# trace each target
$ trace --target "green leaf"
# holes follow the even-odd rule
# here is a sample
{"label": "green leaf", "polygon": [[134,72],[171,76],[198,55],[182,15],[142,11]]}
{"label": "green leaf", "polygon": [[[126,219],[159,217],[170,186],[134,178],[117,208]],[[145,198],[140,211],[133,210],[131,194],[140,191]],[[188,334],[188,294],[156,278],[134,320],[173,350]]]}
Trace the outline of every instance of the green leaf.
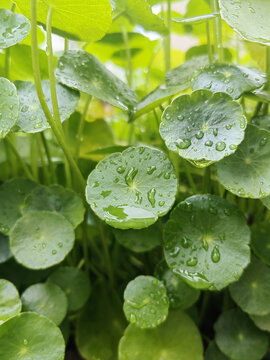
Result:
{"label": "green leaf", "polygon": [[64,55],[59,58],[58,66],[56,70],[56,77],[60,83],[81,91],[97,98],[114,106],[126,111],[131,111],[137,102],[137,97],[134,91],[133,91],[122,81],[111,72],[96,58],[92,55],[82,50],[69,50],[64,53]]}
{"label": "green leaf", "polygon": [[34,312],[44,316],[48,318],[54,322],[58,325],[62,322],[66,315],[67,311],[68,302],[65,293],[61,290],[59,286],[51,283],[36,284],[29,287],[24,291],[21,298],[24,312]]}
{"label": "green leaf", "polygon": [[18,178],[19,179],[12,179],[0,186],[0,197],[1,201],[0,206],[0,232],[5,234],[9,234],[10,230],[18,219],[21,217],[21,212],[25,198],[38,184],[30,180]]}
{"label": "green leaf", "polygon": [[212,64],[207,66],[194,76],[191,82],[192,90],[207,89],[214,93],[219,92],[223,92],[228,94],[234,99],[238,99],[243,93],[248,92],[254,90],[263,86],[267,81],[265,74],[255,68],[255,69],[229,64]]}
{"label": "green leaf", "polygon": [[258,328],[264,331],[266,331],[270,332],[270,314],[266,314],[268,315],[260,316],[254,315],[250,315],[250,317],[255,324]]}
{"label": "green leaf", "polygon": [[76,341],[80,354],[87,360],[117,360],[117,350],[119,341],[126,325],[119,302],[114,293],[115,292],[109,292],[99,284],[94,289],[90,302],[80,316],[76,328]]}
{"label": "green leaf", "polygon": [[9,260],[12,256],[12,255],[9,248],[9,241],[8,237],[0,233],[0,264],[3,263],[4,263]]}
{"label": "green leaf", "polygon": [[75,235],[71,224],[61,215],[56,213],[45,211],[37,211],[26,214],[17,221],[10,234],[10,248],[16,260],[25,267],[32,269],[44,269],[60,263],[73,248]]}
{"label": "green leaf", "polygon": [[162,282],[151,276],[139,276],[127,284],[124,294],[124,303],[123,307],[126,318],[130,323],[134,324],[143,329],[156,327],[165,321],[168,315],[169,305],[166,288]]}
{"label": "green leaf", "polygon": [[[262,261],[268,265],[270,265],[270,240],[269,236],[270,230],[270,224],[267,222],[263,222],[259,223],[254,223],[251,228],[252,232],[251,231],[252,237],[251,245],[254,252]],[[262,199],[262,200],[265,206],[265,201],[269,201],[269,197]]]}
{"label": "green leaf", "polygon": [[261,116],[257,116],[251,119],[251,124],[256,126],[260,128],[261,129],[265,130],[270,131],[270,116],[268,115],[259,115]]}
{"label": "green leaf", "polygon": [[243,37],[247,40],[263,44],[270,45],[270,25],[268,17],[268,13],[270,12],[270,3],[266,0],[249,0],[251,1],[239,0],[235,1],[219,0],[221,10],[221,14],[224,20],[236,31]]}
{"label": "green leaf", "polygon": [[[50,5],[53,9],[52,24],[54,32],[62,36],[75,40],[83,40],[89,42],[98,40],[104,36],[111,26],[111,8],[109,0],[83,0],[77,0],[75,4],[73,0],[58,1],[60,0],[37,0],[37,21],[43,24],[46,24],[47,15]],[[16,3],[21,11],[27,18],[31,19],[31,5],[29,0],[15,0]]]}
{"label": "green leaf", "polygon": [[50,320],[38,314],[32,313],[23,313],[10,319],[0,326],[0,356],[1,360],[27,360],[31,359],[40,360],[64,360],[65,344],[63,337],[59,328]]}
{"label": "green leaf", "polygon": [[241,197],[256,198],[263,198],[270,194],[270,132],[258,128],[249,124],[246,130],[245,138],[235,153],[217,164],[216,163],[217,177],[219,182],[227,189],[231,192]]}
{"label": "green leaf", "polygon": [[208,347],[205,354],[205,360],[229,360],[227,356],[226,356],[220,351],[215,342],[212,342]]}
{"label": "green leaf", "polygon": [[240,308],[245,312],[252,315],[258,315],[262,316],[270,313],[270,305],[269,301],[270,293],[270,268],[260,261],[253,257],[251,264],[247,268],[244,272],[239,281],[235,283],[230,285],[230,292],[233,299]]}
{"label": "green leaf", "polygon": [[250,232],[243,214],[230,202],[214,195],[195,195],[178,204],[172,212],[164,230],[164,235],[165,257],[167,262],[174,274],[180,276],[191,285],[196,288],[201,289],[219,290],[240,278],[244,268],[248,265],[250,256],[250,250],[248,245],[250,240]]}
{"label": "green leaf", "polygon": [[160,150],[144,146],[130,147],[122,153],[115,153],[100,162],[95,169],[89,176],[86,191],[86,198],[92,209],[98,216],[108,224],[114,227],[122,229],[139,229],[147,227],[156,222],[159,216],[165,215],[170,209],[174,203],[177,190],[177,181],[174,169],[171,163],[165,154]]}
{"label": "green leaf", "polygon": [[155,360],[159,359],[166,360],[203,360],[203,347],[199,331],[191,319],[181,311],[175,311],[170,313],[167,321],[160,326],[154,329],[143,330],[134,325],[129,325],[126,330],[119,344],[119,360]]}
{"label": "green leaf", "polygon": [[153,225],[145,229],[139,230],[132,230],[134,229],[126,230],[119,230],[115,229],[114,232],[117,241],[123,246],[133,251],[138,253],[150,251],[156,247],[161,245],[162,241],[162,236],[160,228],[156,225]]}
{"label": "green leaf", "polygon": [[14,13],[12,11],[5,9],[0,9],[0,48],[7,48],[16,44],[26,38],[30,31],[30,23],[23,15]]}
{"label": "green leaf", "polygon": [[[31,82],[17,81],[15,83],[20,101],[20,109],[19,118],[17,124],[18,130],[28,133],[34,133],[43,131],[46,129],[50,128],[39,101],[36,89],[35,84]],[[56,84],[56,88],[59,108],[60,116],[62,122],[69,118],[74,111],[75,111],[78,104],[79,97],[79,93],[60,84]],[[42,88],[51,113],[53,112],[49,80],[42,80]]]}
{"label": "green leaf", "polygon": [[165,140],[167,148],[177,153],[182,157],[191,161],[198,167],[204,167],[229,155],[235,152],[236,148],[242,141],[244,137],[244,132],[247,122],[240,104],[234,101],[227,94],[221,93],[214,94],[206,90],[198,90],[189,95],[183,95],[177,98],[167,107],[163,113],[160,128],[161,137]]}
{"label": "green leaf", "polygon": [[258,360],[262,359],[267,350],[268,344],[268,335],[257,329],[253,323],[246,314],[237,309],[233,309],[226,312],[222,313],[215,325],[216,337],[216,342],[221,351],[230,358],[237,360]]}
{"label": "green leaf", "polygon": [[35,189],[26,197],[22,212],[23,215],[32,212],[45,210],[59,213],[69,221],[75,229],[83,220],[84,218],[85,209],[81,197],[73,191],[65,188],[59,185],[51,185],[50,187],[40,186]]}
{"label": "green leaf", "polygon": [[20,298],[18,291],[14,285],[10,282],[4,279],[0,279],[0,324],[6,321],[10,318],[20,313],[21,311],[22,306]]}
{"label": "green leaf", "polygon": [[165,261],[162,261],[157,267],[155,272],[155,276],[162,281],[163,281],[166,287],[168,296],[170,303],[170,307],[174,309],[178,308],[184,310],[189,308],[196,303],[200,295],[200,291],[191,287],[184,281],[179,277],[173,274],[173,273],[168,267]]}
{"label": "green leaf", "polygon": [[68,310],[71,312],[75,312],[79,310],[84,306],[88,299],[90,295],[90,289],[91,291],[90,283],[89,279],[83,271],[76,268],[70,267],[60,267],[54,272],[49,276],[48,281],[58,285],[65,293],[67,297],[68,301]]}
{"label": "green leaf", "polygon": [[4,78],[0,78],[0,87],[1,91],[0,96],[0,110],[1,108],[0,115],[0,140],[5,137],[16,123],[18,119],[19,109],[19,99],[17,95],[16,87],[9,80]]}

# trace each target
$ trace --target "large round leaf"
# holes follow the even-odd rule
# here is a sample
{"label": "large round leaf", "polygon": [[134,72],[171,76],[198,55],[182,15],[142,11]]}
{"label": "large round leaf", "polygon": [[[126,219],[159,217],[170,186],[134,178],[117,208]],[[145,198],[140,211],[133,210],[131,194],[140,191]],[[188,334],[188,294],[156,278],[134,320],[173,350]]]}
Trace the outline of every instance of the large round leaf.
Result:
{"label": "large round leaf", "polygon": [[65,344],[63,337],[59,328],[50,320],[38,314],[32,313],[23,313],[10,319],[0,326],[0,356],[1,360],[28,360],[32,359],[39,360],[64,360]]}
{"label": "large round leaf", "polygon": [[270,225],[267,221],[263,223],[257,223],[253,224],[251,235],[252,233],[252,238],[251,245],[254,252],[262,261],[268,265],[270,265],[270,239],[269,235],[270,231]]}
{"label": "large round leaf", "polygon": [[178,308],[184,310],[190,308],[198,299],[200,295],[200,291],[190,286],[178,276],[174,275],[172,271],[168,267],[165,261],[162,261],[157,267],[155,273],[156,277],[163,281],[166,287],[168,296],[170,303],[170,308]]}
{"label": "large round leaf", "polygon": [[250,315],[250,317],[255,324],[258,328],[264,331],[266,331],[270,332],[270,313],[264,316]]}
{"label": "large round leaf", "polygon": [[0,95],[0,139],[4,138],[10,131],[16,123],[18,118],[19,112],[19,99],[17,95],[16,86],[7,79],[0,77],[0,90],[1,88]]}
{"label": "large round leaf", "polygon": [[101,219],[106,221],[110,225],[117,228],[124,229],[132,228],[137,229],[147,227],[157,221],[158,217],[166,214],[174,203],[177,190],[177,181],[174,169],[167,157],[162,151],[152,148],[143,146],[129,148],[122,153],[115,153],[100,162],[94,171],[89,175],[86,193],[87,200],[93,210]]}
{"label": "large round leaf", "polygon": [[61,215],[59,214],[46,211],[38,211],[26,214],[17,221],[10,234],[10,245],[11,251],[18,262],[24,266],[31,269],[44,269],[59,263],[63,260],[73,247],[75,237],[72,225]]}
{"label": "large round leaf", "polygon": [[[33,133],[40,132],[46,129],[50,128],[39,101],[35,86],[33,82],[16,81],[15,83],[20,101],[20,112],[17,124],[18,129],[27,133]],[[68,88],[60,84],[56,84],[56,88],[59,108],[60,116],[62,122],[69,118],[71,114],[75,111],[78,104],[79,94],[77,91]],[[49,80],[42,80],[42,88],[48,104],[50,111],[53,112]]]}
{"label": "large round leaf", "polygon": [[268,131],[260,129],[252,125],[248,125],[246,132],[245,138],[235,153],[229,157],[216,164],[217,174],[217,178],[222,185],[231,192],[241,197],[256,198],[263,198],[270,194],[270,134]]}
{"label": "large round leaf", "polygon": [[221,351],[230,358],[234,360],[261,360],[266,352],[268,345],[268,336],[256,327],[246,314],[237,309],[232,309],[222,314],[215,325],[216,337],[216,342]]}
{"label": "large round leaf", "polygon": [[165,227],[164,234],[165,258],[174,274],[178,275],[184,279],[194,287],[204,289],[219,290],[238,279],[249,262],[250,254],[250,250],[248,245],[250,240],[250,232],[244,216],[233,204],[228,201],[213,195],[197,195],[191,197],[180,203],[177,206],[171,213],[170,218]]}
{"label": "large round leaf", "polygon": [[144,329],[147,328],[154,328],[166,320],[168,314],[169,304],[166,288],[162,282],[151,276],[139,276],[129,283],[126,288],[124,294],[124,300],[125,300],[123,308],[126,317],[129,322],[135,324],[139,327]]}
{"label": "large round leaf", "polygon": [[9,248],[9,238],[4,235],[0,233],[0,264],[5,262],[9,260],[12,256],[12,255]]}
{"label": "large round leaf", "polygon": [[221,10],[221,14],[225,21],[236,31],[246,39],[250,41],[257,42],[263,44],[270,44],[270,25],[268,15],[270,11],[270,4],[268,0],[241,0],[233,1],[223,0],[219,0]]}
{"label": "large round leaf", "polygon": [[230,288],[231,295],[233,299],[242,310],[252,315],[258,315],[262,316],[270,313],[270,304],[269,300],[270,296],[270,268],[262,262],[254,257],[251,263],[245,271],[239,281],[231,285]]}
{"label": "large round leaf", "polygon": [[238,99],[243,93],[251,91],[261,87],[265,84],[267,80],[265,75],[257,69],[253,69],[241,66],[238,66],[230,64],[211,64],[202,69],[198,74],[197,72],[195,76],[192,80],[191,85],[193,90],[203,89],[207,89],[214,93],[219,92],[223,92],[228,94],[234,99]]}
{"label": "large round leaf", "polygon": [[75,229],[83,220],[85,211],[82,199],[76,193],[69,189],[66,189],[61,186],[57,185],[53,185],[49,187],[41,186],[33,190],[25,200],[24,206],[22,212],[24,214],[35,211],[40,211],[44,210],[53,211],[57,212],[64,216],[73,226]]}
{"label": "large round leaf", "polygon": [[66,315],[67,311],[68,302],[65,293],[61,290],[59,286],[50,283],[39,284],[35,284],[27,288],[23,293],[21,298],[24,312],[35,312],[48,318],[53,321],[58,325],[62,322]]}
{"label": "large round leaf", "polygon": [[10,282],[6,280],[2,279],[0,279],[0,324],[5,321],[21,312],[21,308],[22,306],[19,294],[15,286]]}
{"label": "large round leaf", "polygon": [[137,102],[137,97],[134,91],[131,90],[127,85],[111,72],[96,58],[92,55],[82,50],[69,50],[64,53],[64,55],[59,58],[58,66],[56,70],[56,77],[59,82],[72,88],[82,91],[114,106],[126,111],[132,111]]}
{"label": "large round leaf", "polygon": [[14,45],[22,40],[29,34],[30,30],[30,23],[23,15],[14,13],[12,11],[5,9],[0,9],[0,48],[7,48]]}
{"label": "large round leaf", "polygon": [[199,331],[193,322],[187,315],[180,311],[173,311],[169,316],[166,322],[160,326],[154,329],[143,330],[134,325],[129,325],[125,332],[123,337],[120,342],[119,347],[119,360],[199,360],[203,360],[203,347]]}
{"label": "large round leaf", "polygon": [[191,161],[196,165],[200,167],[204,167],[233,153],[244,138],[244,132],[246,125],[246,119],[243,113],[242,107],[229,96],[223,93],[218,93],[214,94],[206,90],[198,90],[189,95],[183,95],[175,99],[165,110],[162,116],[162,121],[160,127],[160,133],[166,144],[169,149],[176,152],[181,156]]}
{"label": "large round leaf", "polygon": [[[109,29],[111,22],[111,8],[109,0],[83,0],[78,0],[75,2],[72,0],[37,0],[37,21],[46,24],[47,14],[50,6],[53,8],[52,25],[56,33],[62,36],[77,40],[80,39],[89,42],[98,40],[104,36]],[[31,3],[27,0],[15,0],[22,13],[26,15],[27,18],[31,18]]]}
{"label": "large round leaf", "polygon": [[89,297],[90,293],[90,283],[89,279],[83,271],[76,268],[70,267],[59,267],[56,271],[52,273],[48,279],[48,281],[58,285],[65,293],[67,297],[68,301],[68,307],[69,311],[73,312],[77,311],[83,307],[87,301]]}
{"label": "large round leaf", "polygon": [[0,233],[8,234],[15,223],[21,216],[21,213],[25,197],[39,184],[27,179],[21,179],[19,178],[10,180],[0,186],[0,197],[1,201],[0,208]]}

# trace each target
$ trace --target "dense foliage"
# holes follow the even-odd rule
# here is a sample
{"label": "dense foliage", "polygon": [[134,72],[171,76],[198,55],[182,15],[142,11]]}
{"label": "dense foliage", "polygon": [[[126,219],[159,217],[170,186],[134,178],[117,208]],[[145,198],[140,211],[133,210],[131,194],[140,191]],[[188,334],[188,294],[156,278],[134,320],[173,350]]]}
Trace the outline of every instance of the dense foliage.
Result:
{"label": "dense foliage", "polygon": [[269,342],[270,322],[270,90],[270,4],[268,0],[76,0],[1,0],[0,5],[0,360],[7,360],[227,360],[270,360]]}

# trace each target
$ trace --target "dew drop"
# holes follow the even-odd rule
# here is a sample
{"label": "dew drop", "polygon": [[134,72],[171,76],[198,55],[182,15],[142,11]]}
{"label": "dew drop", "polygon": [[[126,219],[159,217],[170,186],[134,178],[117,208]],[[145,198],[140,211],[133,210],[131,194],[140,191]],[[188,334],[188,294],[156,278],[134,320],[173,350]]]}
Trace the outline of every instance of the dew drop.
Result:
{"label": "dew drop", "polygon": [[132,314],[131,312],[129,320],[131,324],[132,322],[132,324],[136,323],[137,319],[136,320],[136,316],[133,312]]}
{"label": "dew drop", "polygon": [[261,139],[259,143],[261,147],[262,146],[266,145],[268,139],[265,137]]}
{"label": "dew drop", "polygon": [[26,345],[28,344],[28,340],[26,339],[25,338],[23,342],[25,346]]}
{"label": "dew drop", "polygon": [[221,142],[223,141],[219,142],[216,144],[216,149],[217,151],[221,151],[225,150],[226,146],[225,142]]}
{"label": "dew drop", "polygon": [[138,169],[137,169],[133,167],[128,171],[128,172],[125,177],[126,184],[129,186],[132,186],[133,182],[134,179],[138,172]]}
{"label": "dew drop", "polygon": [[236,150],[237,149],[237,145],[232,144],[229,146],[230,150]]}
{"label": "dew drop", "polygon": [[156,190],[157,189],[153,188],[149,191],[148,190],[147,197],[148,195],[148,199],[150,203],[153,208],[155,207],[155,200]]}
{"label": "dew drop", "polygon": [[198,261],[197,257],[193,257],[189,259],[188,258],[187,265],[190,266],[196,266],[198,262]]}
{"label": "dew drop", "polygon": [[125,172],[125,168],[126,167],[120,166],[115,170],[120,174],[121,174]]}
{"label": "dew drop", "polygon": [[213,129],[213,135],[216,136],[218,135],[218,128],[214,128],[216,129]]}
{"label": "dew drop", "polygon": [[148,175],[152,175],[155,170],[156,170],[156,166],[152,166],[147,168],[147,173]]}
{"label": "dew drop", "polygon": [[56,255],[57,253],[57,251],[56,250],[52,250],[52,255]]}
{"label": "dew drop", "polygon": [[159,206],[163,207],[161,206],[164,206],[165,202],[166,201],[159,201],[158,205],[159,203]]}
{"label": "dew drop", "polygon": [[212,261],[215,263],[219,262],[220,260],[220,252],[217,246],[216,245],[212,251],[211,256]]}
{"label": "dew drop", "polygon": [[191,143],[192,142],[188,139],[179,139],[177,143],[176,142],[176,146],[180,149],[186,149],[190,147]]}
{"label": "dew drop", "polygon": [[178,117],[177,115],[177,119],[181,121],[184,120],[184,116],[183,115],[179,115]]}
{"label": "dew drop", "polygon": [[196,133],[195,136],[198,140],[202,139],[204,135],[204,132],[202,131],[200,131]]}
{"label": "dew drop", "polygon": [[214,144],[213,143],[211,140],[207,140],[204,145],[210,147]]}

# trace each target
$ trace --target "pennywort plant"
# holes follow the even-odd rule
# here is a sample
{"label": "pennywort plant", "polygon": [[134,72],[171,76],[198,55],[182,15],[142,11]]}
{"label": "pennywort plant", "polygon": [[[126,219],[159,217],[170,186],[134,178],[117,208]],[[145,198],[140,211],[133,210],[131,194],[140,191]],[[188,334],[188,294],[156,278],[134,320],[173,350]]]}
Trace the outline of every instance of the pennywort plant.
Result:
{"label": "pennywort plant", "polygon": [[0,8],[0,360],[7,360],[117,360],[269,360],[270,304],[270,211],[270,49],[269,2],[261,0],[159,0],[1,0]]}

